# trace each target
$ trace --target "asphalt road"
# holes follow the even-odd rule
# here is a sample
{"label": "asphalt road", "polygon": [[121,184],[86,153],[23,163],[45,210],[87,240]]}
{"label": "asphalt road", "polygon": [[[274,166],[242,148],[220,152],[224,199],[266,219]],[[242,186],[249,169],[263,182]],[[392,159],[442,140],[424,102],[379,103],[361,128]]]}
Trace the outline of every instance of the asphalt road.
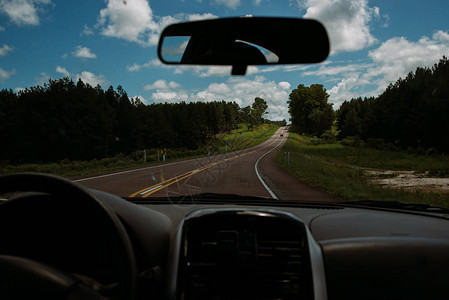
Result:
{"label": "asphalt road", "polygon": [[289,134],[283,126],[270,139],[254,147],[243,150],[200,158],[176,162],[167,161],[158,165],[74,180],[82,185],[114,194],[124,197],[164,197],[193,196],[200,193],[212,193],[244,195],[286,200],[317,201],[337,201],[332,197],[322,191],[302,182],[280,170],[274,162],[274,156],[280,149]]}

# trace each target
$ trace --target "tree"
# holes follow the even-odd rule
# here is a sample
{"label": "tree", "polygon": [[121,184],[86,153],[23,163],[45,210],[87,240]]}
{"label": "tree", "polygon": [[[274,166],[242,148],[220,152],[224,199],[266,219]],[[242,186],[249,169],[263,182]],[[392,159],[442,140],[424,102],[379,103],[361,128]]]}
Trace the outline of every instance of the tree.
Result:
{"label": "tree", "polygon": [[252,108],[251,114],[253,117],[255,121],[258,125],[263,123],[263,116],[269,113],[266,111],[268,107],[267,102],[263,99],[259,97],[256,97],[253,103],[251,108]]}
{"label": "tree", "polygon": [[294,131],[316,136],[320,136],[327,130],[331,129],[334,119],[334,112],[332,108],[332,104],[327,103],[329,96],[323,86],[319,84],[314,84],[308,87],[301,84],[290,93],[288,103],[290,118]]}

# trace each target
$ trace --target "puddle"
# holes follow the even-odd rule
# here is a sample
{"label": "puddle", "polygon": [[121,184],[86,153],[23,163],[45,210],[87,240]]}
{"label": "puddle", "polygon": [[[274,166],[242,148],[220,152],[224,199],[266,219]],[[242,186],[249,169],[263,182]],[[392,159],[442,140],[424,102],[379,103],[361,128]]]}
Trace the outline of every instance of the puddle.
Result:
{"label": "puddle", "polygon": [[372,178],[371,182],[384,187],[400,189],[411,190],[415,191],[418,190],[425,192],[440,193],[449,193],[449,178],[441,178],[427,177],[425,173],[417,173],[413,171],[403,171],[381,170],[365,170]]}

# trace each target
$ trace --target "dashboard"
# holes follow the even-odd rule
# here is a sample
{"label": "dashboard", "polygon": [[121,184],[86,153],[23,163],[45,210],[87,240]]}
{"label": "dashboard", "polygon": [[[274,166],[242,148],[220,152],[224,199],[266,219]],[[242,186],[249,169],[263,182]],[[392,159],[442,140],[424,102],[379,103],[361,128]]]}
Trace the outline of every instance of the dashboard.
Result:
{"label": "dashboard", "polygon": [[[132,270],[136,277],[135,295],[137,299],[416,299],[447,299],[447,283],[449,279],[449,221],[447,216],[395,210],[353,207],[347,205],[302,203],[257,205],[251,204],[210,204],[176,205],[159,202],[133,203],[104,192],[92,190],[91,194],[117,215],[132,246],[131,253],[119,245],[106,220],[80,201],[64,203],[64,199],[42,193],[29,193],[0,204],[0,224],[4,230],[1,234],[0,256],[14,254],[51,265],[88,283],[90,278],[101,287],[89,286],[107,298],[117,299],[118,292],[114,290],[114,282],[126,282],[122,275],[126,269]],[[136,265],[129,269],[123,257]]]}
{"label": "dashboard", "polygon": [[[242,209],[232,209],[210,210],[205,209],[193,212],[187,216],[182,225],[181,240],[178,263],[177,278],[177,298],[184,299],[280,299],[314,299],[314,293],[320,293],[323,287],[318,286],[324,281],[323,265],[316,264],[320,256],[319,248],[312,239],[308,238],[309,233],[303,223],[292,215],[275,211]],[[311,277],[315,274],[315,280]]]}

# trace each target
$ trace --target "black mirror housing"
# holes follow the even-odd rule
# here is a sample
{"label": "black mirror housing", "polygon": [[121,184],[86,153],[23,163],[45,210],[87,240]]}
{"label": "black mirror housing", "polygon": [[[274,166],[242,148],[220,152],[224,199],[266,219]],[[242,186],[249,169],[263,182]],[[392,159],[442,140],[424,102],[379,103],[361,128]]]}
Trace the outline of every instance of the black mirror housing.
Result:
{"label": "black mirror housing", "polygon": [[173,24],[165,28],[160,37],[158,48],[158,56],[163,63],[170,64],[205,65],[233,65],[233,75],[244,75],[248,65],[294,64],[317,63],[324,61],[329,54],[330,47],[327,33],[323,25],[319,21],[308,19],[256,17],[243,17],[239,18],[229,18],[205,20]]}

